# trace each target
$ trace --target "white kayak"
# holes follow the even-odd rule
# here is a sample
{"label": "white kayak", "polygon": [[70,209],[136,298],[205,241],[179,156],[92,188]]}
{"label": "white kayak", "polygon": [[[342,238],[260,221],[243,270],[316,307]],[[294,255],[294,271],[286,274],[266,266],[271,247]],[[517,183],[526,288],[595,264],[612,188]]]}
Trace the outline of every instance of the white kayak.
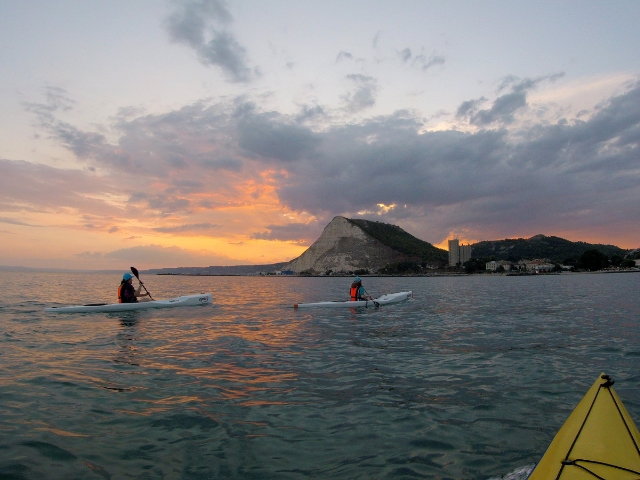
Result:
{"label": "white kayak", "polygon": [[103,304],[74,305],[70,306],[54,307],[45,308],[45,312],[52,313],[78,313],[101,312],[117,312],[139,310],[158,308],[173,308],[178,307],[203,305],[212,303],[212,294],[208,293],[198,294],[182,296],[166,300],[158,300],[145,302],[127,303]]}
{"label": "white kayak", "polygon": [[343,301],[329,301],[313,303],[306,303],[294,304],[294,308],[300,308],[323,307],[327,308],[342,307],[376,307],[378,306],[392,304],[401,302],[413,297],[413,291],[408,291],[406,292],[402,292],[387,294],[385,294],[373,300]]}

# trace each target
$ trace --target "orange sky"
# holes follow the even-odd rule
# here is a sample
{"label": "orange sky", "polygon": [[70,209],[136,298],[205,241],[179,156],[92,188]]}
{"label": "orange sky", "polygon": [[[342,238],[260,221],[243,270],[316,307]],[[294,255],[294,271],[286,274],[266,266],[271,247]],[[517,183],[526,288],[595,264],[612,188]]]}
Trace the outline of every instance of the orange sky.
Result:
{"label": "orange sky", "polygon": [[[84,269],[148,268],[275,263],[295,259],[314,241],[335,215],[397,224],[415,236],[445,249],[451,237],[466,243],[545,234],[577,241],[611,244],[630,249],[640,247],[640,138],[640,58],[633,47],[640,39],[636,20],[640,4],[588,4],[576,11],[570,4],[557,4],[554,18],[542,4],[524,3],[468,5],[416,3],[411,10],[397,8],[392,2],[369,5],[364,16],[358,3],[347,2],[339,13],[325,2],[309,2],[294,12],[275,1],[263,9],[248,9],[240,3],[215,3],[216,8],[204,8],[205,2],[143,3],[124,12],[118,2],[89,2],[80,10],[68,1],[32,9],[26,1],[0,5],[0,162],[0,265]],[[501,17],[501,30],[512,42],[483,30]],[[554,19],[572,14],[569,29],[555,29]],[[597,23],[602,29],[582,28]]]}

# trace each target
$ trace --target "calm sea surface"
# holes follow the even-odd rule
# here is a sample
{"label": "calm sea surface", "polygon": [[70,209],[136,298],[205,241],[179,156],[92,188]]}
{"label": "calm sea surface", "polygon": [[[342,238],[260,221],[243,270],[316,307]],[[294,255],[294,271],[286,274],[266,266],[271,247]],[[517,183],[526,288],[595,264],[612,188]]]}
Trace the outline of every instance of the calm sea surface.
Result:
{"label": "calm sea surface", "polygon": [[204,277],[145,276],[146,284],[156,299],[211,291],[215,305],[123,314],[44,314],[45,306],[114,300],[119,275],[92,274],[14,273],[0,273],[0,479],[194,479],[405,478],[462,479],[523,478],[544,451],[565,419],[602,370],[615,377],[616,389],[636,423],[640,425],[640,274],[569,274],[558,276],[516,277],[364,278],[365,288],[375,294],[413,289],[415,300],[378,309],[323,309],[296,311],[290,307],[296,302],[341,299],[347,296],[350,278]]}

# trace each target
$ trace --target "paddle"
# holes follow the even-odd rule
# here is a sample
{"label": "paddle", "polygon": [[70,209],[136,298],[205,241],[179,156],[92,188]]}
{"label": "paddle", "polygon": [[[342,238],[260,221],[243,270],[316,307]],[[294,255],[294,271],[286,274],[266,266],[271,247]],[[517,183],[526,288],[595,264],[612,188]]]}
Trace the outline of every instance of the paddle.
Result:
{"label": "paddle", "polygon": [[[373,301],[373,297],[370,301],[372,301],[375,307],[378,308],[380,307],[380,304],[374,300]],[[372,294],[371,296],[365,288],[365,293],[371,297],[372,297]]]}
{"label": "paddle", "polygon": [[131,270],[134,275],[138,280],[143,287],[146,292],[151,300],[154,300],[149,292],[141,281],[140,282],[139,274],[138,270],[134,267],[130,267]]}

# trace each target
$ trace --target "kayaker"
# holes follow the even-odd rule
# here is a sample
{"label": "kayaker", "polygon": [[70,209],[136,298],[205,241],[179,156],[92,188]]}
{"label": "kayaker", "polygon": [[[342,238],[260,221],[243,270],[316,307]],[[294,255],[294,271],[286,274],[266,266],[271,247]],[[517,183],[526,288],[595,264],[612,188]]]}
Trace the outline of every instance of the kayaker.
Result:
{"label": "kayaker", "polygon": [[360,277],[355,277],[351,285],[350,290],[350,301],[365,300],[373,300],[372,296],[367,293],[365,289],[362,285],[362,281]]}
{"label": "kayaker", "polygon": [[[118,297],[119,303],[134,303],[139,302],[138,298],[141,297],[149,296],[149,292],[141,293],[141,289],[143,284],[139,279],[139,285],[136,290],[133,286],[133,276],[129,273],[125,273],[118,289]],[[151,299],[142,299],[140,301],[148,301]]]}

